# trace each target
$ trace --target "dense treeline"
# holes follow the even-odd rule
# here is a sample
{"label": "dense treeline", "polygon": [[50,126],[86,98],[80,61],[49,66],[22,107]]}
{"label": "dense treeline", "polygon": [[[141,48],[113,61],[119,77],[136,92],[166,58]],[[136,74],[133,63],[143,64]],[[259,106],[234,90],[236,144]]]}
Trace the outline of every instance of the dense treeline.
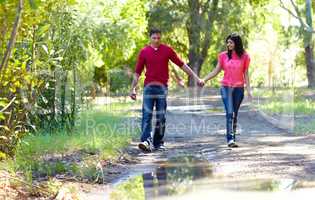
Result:
{"label": "dense treeline", "polygon": [[[224,39],[230,32],[238,32],[243,36],[245,45],[252,57],[250,72],[253,85],[257,87],[267,86],[272,87],[315,86],[313,25],[314,5],[311,0],[286,1],[274,0],[238,0],[234,1],[220,0],[178,0],[168,1],[126,0],[122,1],[82,0],[0,0],[0,92],[0,152],[2,156],[8,155],[13,156],[15,147],[24,135],[42,129],[51,134],[60,129],[66,129],[69,133],[73,132],[78,115],[87,97],[99,94],[124,94],[128,89],[138,51],[147,43],[147,30],[151,27],[157,27],[163,30],[163,41],[174,47],[195,72],[202,76],[210,71],[215,65],[218,52],[225,49]],[[194,86],[193,80],[188,79],[174,67],[175,81],[180,77],[186,81],[188,86]],[[212,80],[211,85],[218,86],[218,80]],[[172,79],[171,88],[175,85]]]}

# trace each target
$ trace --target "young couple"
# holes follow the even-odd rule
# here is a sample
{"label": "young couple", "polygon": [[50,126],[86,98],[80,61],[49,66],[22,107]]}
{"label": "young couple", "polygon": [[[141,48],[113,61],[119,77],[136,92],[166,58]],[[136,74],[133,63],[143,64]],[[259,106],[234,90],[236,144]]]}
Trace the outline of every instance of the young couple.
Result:
{"label": "young couple", "polygon": [[[218,62],[215,69],[202,80],[193,72],[189,66],[182,61],[171,47],[161,43],[161,31],[157,29],[152,29],[149,34],[150,38],[150,44],[146,46],[140,51],[137,62],[133,81],[130,93],[130,97],[136,101],[136,87],[140,76],[145,66],[146,68],[143,95],[141,133],[141,141],[138,146],[142,150],[148,152],[160,149],[165,149],[163,138],[165,130],[167,101],[169,70],[168,65],[169,59],[197,81],[198,86],[202,87],[209,80],[216,76],[220,71],[224,70],[224,76],[221,82],[222,86],[220,90],[226,113],[226,134],[227,142],[229,147],[238,147],[235,141],[235,137],[237,121],[237,114],[244,96],[244,86],[245,84],[249,99],[252,99],[248,71],[250,58],[243,48],[241,37],[236,34],[229,35],[226,40],[227,51],[221,52],[218,56]],[[152,119],[154,106],[156,113],[156,123],[152,135]]]}

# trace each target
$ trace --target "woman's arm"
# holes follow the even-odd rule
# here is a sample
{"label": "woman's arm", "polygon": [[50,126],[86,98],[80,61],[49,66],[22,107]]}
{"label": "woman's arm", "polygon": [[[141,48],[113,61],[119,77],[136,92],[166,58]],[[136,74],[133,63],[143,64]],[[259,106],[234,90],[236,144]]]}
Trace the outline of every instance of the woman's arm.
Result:
{"label": "woman's arm", "polygon": [[245,75],[245,81],[247,93],[249,101],[253,100],[252,99],[251,89],[249,75],[248,70],[246,70]]}
{"label": "woman's arm", "polygon": [[218,73],[222,70],[220,65],[218,62],[214,70],[207,75],[204,79],[204,82],[206,82],[214,77],[218,74],[220,74]]}

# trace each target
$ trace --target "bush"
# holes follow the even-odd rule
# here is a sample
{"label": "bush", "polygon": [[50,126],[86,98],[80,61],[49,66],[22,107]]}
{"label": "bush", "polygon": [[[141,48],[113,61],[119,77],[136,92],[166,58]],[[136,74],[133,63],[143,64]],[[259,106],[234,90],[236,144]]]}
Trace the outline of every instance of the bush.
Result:
{"label": "bush", "polygon": [[[33,126],[29,122],[29,117],[28,113],[34,101],[32,101],[33,93],[36,89],[40,82],[33,77],[27,70],[24,64],[14,63],[18,64],[13,67],[10,67],[2,72],[2,75],[0,83],[0,92],[1,90],[0,99],[0,152],[1,158],[5,158],[5,155],[14,156],[15,151],[16,147],[20,142],[23,136],[25,136]],[[30,92],[23,92],[28,91]]]}
{"label": "bush", "polygon": [[114,93],[116,95],[122,95],[126,94],[129,90],[130,85],[132,80],[132,76],[128,69],[114,69],[109,71],[109,78],[110,92]]}

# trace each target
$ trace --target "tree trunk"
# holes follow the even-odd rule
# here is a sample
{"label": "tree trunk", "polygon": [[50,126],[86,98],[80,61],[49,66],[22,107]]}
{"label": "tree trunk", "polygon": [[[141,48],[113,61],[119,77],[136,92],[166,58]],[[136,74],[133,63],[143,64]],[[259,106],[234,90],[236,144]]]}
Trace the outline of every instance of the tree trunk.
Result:
{"label": "tree trunk", "polygon": [[33,26],[32,41],[32,63],[31,70],[33,73],[36,72],[36,65],[35,61],[36,57],[36,28],[37,27]]}
{"label": "tree trunk", "polygon": [[[188,64],[195,73],[200,76],[201,67],[204,61],[207,56],[211,40],[211,35],[213,23],[215,18],[214,17],[217,12],[218,0],[208,1],[203,5],[199,0],[188,0],[189,15],[189,19],[186,25],[188,35],[189,43],[189,51],[188,58],[189,60]],[[195,81],[192,77],[188,77],[188,87],[194,87],[197,85]]]}
{"label": "tree trunk", "polygon": [[[201,37],[201,17],[199,11],[200,13],[200,4],[199,0],[190,0],[188,1],[189,13],[189,21],[187,27],[188,36],[189,40],[189,55],[188,53],[189,62],[188,64],[195,73],[199,76],[199,71],[200,66],[198,64],[198,56],[200,55]],[[191,77],[189,77],[188,82],[188,86],[191,87],[195,87],[196,85],[195,80]]]}
{"label": "tree trunk", "polygon": [[[189,56],[189,62],[188,64],[195,73],[199,76],[200,76],[200,73],[202,64],[199,60],[198,57],[194,57],[192,54],[192,56]],[[189,75],[188,82],[188,86],[191,87],[196,87],[197,85],[197,84],[194,78],[190,76]],[[193,52],[191,53],[193,54]]]}
{"label": "tree trunk", "polygon": [[305,47],[305,57],[307,73],[308,85],[309,88],[314,88],[315,86],[315,73],[314,60],[314,56],[313,52],[314,50],[312,45],[310,45]]}
{"label": "tree trunk", "polygon": [[273,84],[272,85],[273,81],[273,71],[272,58],[271,58],[268,63],[268,87],[271,88]]}
{"label": "tree trunk", "polygon": [[56,94],[56,71],[54,70],[52,71],[53,75],[53,79],[51,88],[52,90],[52,96],[53,96],[51,100],[52,102],[51,106],[52,105],[51,111],[52,113],[51,121],[55,122],[56,120],[57,122],[56,115],[56,97],[57,99]]}
{"label": "tree trunk", "polygon": [[0,65],[0,73],[1,71],[1,70],[7,67],[8,63],[8,61],[10,57],[12,50],[14,47],[18,31],[21,20],[22,13],[23,9],[23,0],[19,0],[19,2],[17,10],[17,14],[11,35],[8,46],[7,45],[6,51]]}
{"label": "tree trunk", "polygon": [[72,102],[71,107],[72,107],[71,110],[71,128],[73,128],[75,124],[77,110],[76,107],[77,109],[76,100],[76,94],[77,86],[76,88],[77,79],[76,66],[77,65],[73,64],[73,70],[72,68],[73,76],[73,88],[71,96],[72,97],[71,102]]}
{"label": "tree trunk", "polygon": [[[304,34],[304,38],[305,58],[306,64],[308,83],[308,87],[310,88],[314,88],[315,86],[315,71],[314,54],[313,47],[312,32],[306,31]],[[313,29],[312,22],[313,24],[312,17],[312,1],[310,0],[306,0],[306,22],[310,29]]]}
{"label": "tree trunk", "polygon": [[66,118],[67,118],[66,105],[66,88],[67,84],[68,72],[69,71],[65,70],[62,80],[61,87],[61,127],[64,128],[65,128]]}

